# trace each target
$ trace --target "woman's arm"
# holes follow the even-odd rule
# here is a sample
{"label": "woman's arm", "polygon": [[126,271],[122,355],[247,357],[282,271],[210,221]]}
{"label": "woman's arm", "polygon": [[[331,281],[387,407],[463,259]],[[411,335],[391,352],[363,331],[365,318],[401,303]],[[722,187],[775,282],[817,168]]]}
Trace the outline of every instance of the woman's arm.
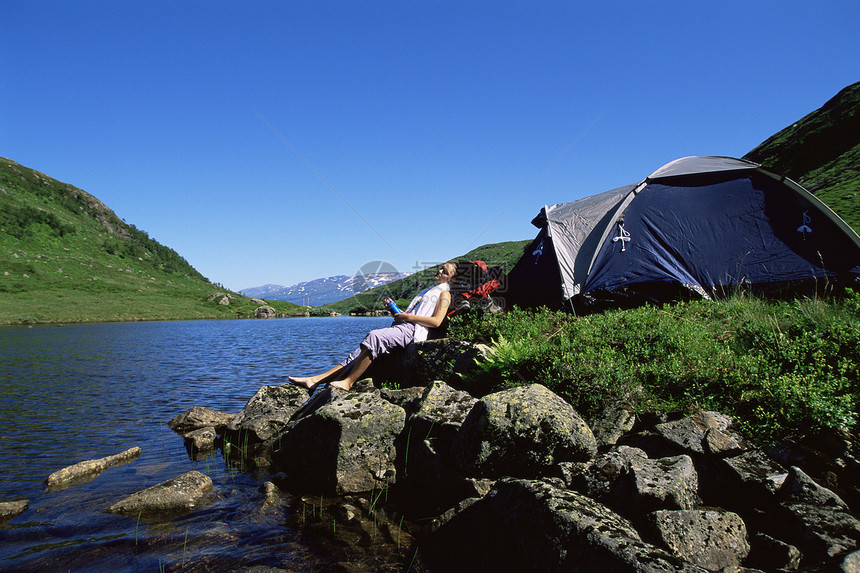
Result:
{"label": "woman's arm", "polygon": [[401,313],[394,315],[395,320],[402,321],[406,321],[421,325],[430,328],[435,328],[440,326],[444,320],[451,302],[451,296],[449,291],[443,291],[440,296],[433,315],[428,317],[423,317],[408,313]]}

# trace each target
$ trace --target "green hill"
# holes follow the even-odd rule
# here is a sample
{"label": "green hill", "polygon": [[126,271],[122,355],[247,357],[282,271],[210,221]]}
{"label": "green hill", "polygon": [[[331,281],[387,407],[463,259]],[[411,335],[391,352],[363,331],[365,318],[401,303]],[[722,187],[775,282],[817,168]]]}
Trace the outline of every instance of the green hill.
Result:
{"label": "green hill", "polygon": [[772,136],[743,157],[762,165],[799,183],[823,201],[856,230],[860,229],[860,81],[845,88],[821,107]]}
{"label": "green hill", "polygon": [[[124,222],[99,200],[87,192],[0,157],[0,324],[212,318],[235,318],[237,313],[251,314],[257,305],[246,298],[213,285],[176,252],[152,239],[144,231]],[[293,313],[301,309],[297,305],[275,302],[274,306],[281,312]],[[218,304],[223,297],[211,297],[218,292],[229,295],[230,305]]]}

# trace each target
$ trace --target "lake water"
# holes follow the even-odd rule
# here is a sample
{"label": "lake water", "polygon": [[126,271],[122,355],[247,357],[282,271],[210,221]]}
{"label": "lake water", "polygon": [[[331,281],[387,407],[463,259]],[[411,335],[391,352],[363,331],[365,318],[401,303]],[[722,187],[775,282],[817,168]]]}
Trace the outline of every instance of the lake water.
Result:
{"label": "lake water", "polygon": [[[338,362],[357,345],[368,330],[389,324],[391,319],[338,317],[255,320],[125,323],[0,328],[0,501],[30,500],[27,512],[0,526],[0,571],[232,571],[260,565],[295,571],[326,571],[345,557],[330,546],[320,546],[293,524],[300,502],[296,499],[275,511],[262,511],[259,488],[268,476],[244,472],[227,465],[219,453],[197,462],[188,457],[182,438],[168,429],[166,422],[196,404],[236,414],[262,385],[281,385],[289,375],[316,373]],[[211,477],[218,497],[211,504],[171,520],[150,520],[111,515],[104,510],[114,501],[193,469]],[[78,462],[119,453],[135,445],[143,449],[139,460],[109,469],[90,482],[50,492],[44,486],[48,474]]]}

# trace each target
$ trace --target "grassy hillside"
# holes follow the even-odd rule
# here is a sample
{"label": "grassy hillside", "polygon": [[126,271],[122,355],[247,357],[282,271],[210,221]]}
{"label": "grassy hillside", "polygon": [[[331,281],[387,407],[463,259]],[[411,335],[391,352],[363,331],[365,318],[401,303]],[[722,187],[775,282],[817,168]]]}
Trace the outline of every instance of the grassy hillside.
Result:
{"label": "grassy hillside", "polygon": [[856,230],[860,230],[860,81],[845,88],[821,107],[771,137],[748,153],[744,158],[758,163],[799,183],[822,200]]}
{"label": "grassy hillside", "polygon": [[[175,251],[158,243],[141,230],[124,222],[96,198],[84,191],[0,157],[0,324],[209,318],[235,318],[238,312],[249,315],[257,305],[248,299],[212,284]],[[274,303],[277,310],[287,313],[296,312],[300,307],[287,303]],[[232,295],[231,305],[217,304],[222,297],[206,300],[218,292]]]}

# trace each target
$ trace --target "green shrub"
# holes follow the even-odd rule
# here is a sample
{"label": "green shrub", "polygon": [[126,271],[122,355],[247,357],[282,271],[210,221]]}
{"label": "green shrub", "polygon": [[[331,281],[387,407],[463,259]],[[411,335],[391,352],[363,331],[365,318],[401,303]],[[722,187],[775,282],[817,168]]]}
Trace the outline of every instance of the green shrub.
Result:
{"label": "green shrub", "polygon": [[851,291],[843,298],[771,302],[744,295],[718,302],[694,302],[610,312],[580,318],[543,309],[536,311],[513,310],[498,316],[468,315],[451,320],[450,336],[490,343],[496,352],[468,376],[469,383],[485,392],[532,382],[542,383],[572,403],[584,416],[592,416],[611,403],[621,401],[641,411],[654,409],[683,412],[699,409],[716,409],[735,416],[739,426],[756,439],[765,440],[795,432],[808,432],[828,428],[852,429],[857,423],[856,409],[860,392],[860,329],[858,322],[859,296]]}

